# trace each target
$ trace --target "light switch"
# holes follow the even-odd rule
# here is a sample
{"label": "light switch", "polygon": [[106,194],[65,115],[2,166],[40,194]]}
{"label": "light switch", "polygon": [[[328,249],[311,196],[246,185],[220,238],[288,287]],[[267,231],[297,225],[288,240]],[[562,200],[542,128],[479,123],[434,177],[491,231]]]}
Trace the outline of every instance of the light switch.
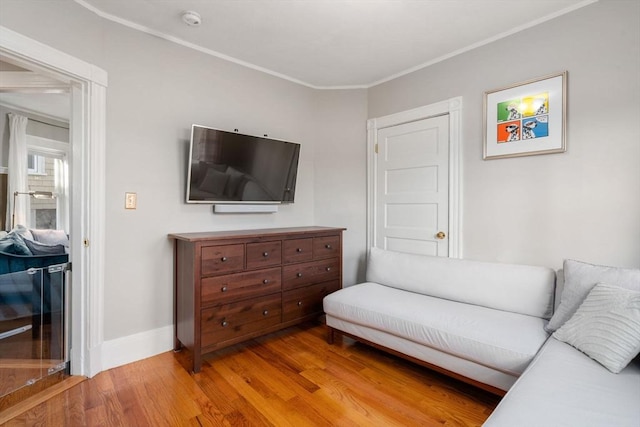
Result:
{"label": "light switch", "polygon": [[128,192],[126,193],[125,194],[125,209],[136,209],[137,205],[137,193],[134,193]]}

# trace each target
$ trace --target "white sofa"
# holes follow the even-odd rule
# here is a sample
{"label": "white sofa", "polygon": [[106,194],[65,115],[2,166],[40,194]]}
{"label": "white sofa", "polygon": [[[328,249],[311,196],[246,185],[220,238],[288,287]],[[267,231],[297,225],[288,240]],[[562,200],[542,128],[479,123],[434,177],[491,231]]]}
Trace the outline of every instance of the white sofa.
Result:
{"label": "white sofa", "polygon": [[[640,427],[640,356],[636,356],[618,373],[611,372],[600,363],[572,346],[555,338],[555,334],[550,337],[520,378],[512,387],[485,423],[484,427],[505,427],[512,426],[527,427],[554,426],[599,427],[603,426]],[[607,267],[567,260],[558,275],[554,315],[546,328],[551,333],[567,324],[568,318],[577,319],[580,313],[574,313],[587,306],[585,300],[597,283],[613,283],[636,292],[640,291],[640,270]],[[607,324],[607,316],[597,312],[596,324],[585,322],[585,328],[592,334],[580,340],[562,333],[558,336],[591,353],[597,358],[603,360],[607,352],[619,351],[618,342],[635,343],[635,349],[629,348],[630,354],[636,354],[640,348],[640,298],[636,296],[629,308],[635,311],[635,324],[628,325],[634,336],[626,334],[613,324]],[[597,337],[599,329],[614,340],[604,342],[604,354],[598,356]],[[622,313],[613,313],[621,319]],[[616,310],[607,308],[611,313]],[[620,366],[626,363],[622,360]]]}
{"label": "white sofa", "polygon": [[[633,362],[619,374],[614,374],[573,347],[550,337],[549,321],[554,313],[555,271],[549,268],[470,261],[399,253],[372,248],[368,257],[366,282],[342,289],[324,298],[324,308],[331,341],[335,333],[342,333],[498,394],[507,394],[487,422],[486,426],[574,426],[601,425],[640,426],[640,367]],[[629,280],[633,289],[636,275],[632,274]],[[640,270],[635,270],[638,274],[638,290],[640,290]],[[563,319],[554,319],[557,327]],[[570,314],[565,303],[562,309]]]}
{"label": "white sofa", "polygon": [[485,423],[483,427],[538,427],[542,426],[567,427],[602,427],[606,426],[625,427],[640,427],[640,363],[637,358],[618,374],[611,373],[597,362],[569,345],[551,337],[521,377],[509,391]]}
{"label": "white sofa", "polygon": [[345,288],[326,297],[323,302],[327,325],[331,328],[416,359],[447,373],[499,394],[509,389],[529,364],[549,336],[544,327],[552,314],[555,280],[555,272],[550,268],[490,263],[406,254],[371,248],[367,265],[367,282]]}

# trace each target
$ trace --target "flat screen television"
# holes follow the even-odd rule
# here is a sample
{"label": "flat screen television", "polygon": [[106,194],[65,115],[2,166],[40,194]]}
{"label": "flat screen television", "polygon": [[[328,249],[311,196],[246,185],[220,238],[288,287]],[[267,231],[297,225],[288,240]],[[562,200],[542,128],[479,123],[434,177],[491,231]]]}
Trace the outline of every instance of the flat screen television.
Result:
{"label": "flat screen television", "polygon": [[186,199],[187,203],[206,203],[217,204],[240,203],[267,204],[294,203],[300,144],[264,137],[257,137],[193,124],[191,134]]}

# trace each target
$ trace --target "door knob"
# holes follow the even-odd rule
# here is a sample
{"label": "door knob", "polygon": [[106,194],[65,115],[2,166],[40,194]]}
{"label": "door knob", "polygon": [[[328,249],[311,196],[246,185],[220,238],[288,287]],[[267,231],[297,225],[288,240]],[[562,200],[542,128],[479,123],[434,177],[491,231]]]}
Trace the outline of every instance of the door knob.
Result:
{"label": "door knob", "polygon": [[439,239],[443,239],[447,236],[446,235],[444,232],[440,231],[436,234],[436,238]]}

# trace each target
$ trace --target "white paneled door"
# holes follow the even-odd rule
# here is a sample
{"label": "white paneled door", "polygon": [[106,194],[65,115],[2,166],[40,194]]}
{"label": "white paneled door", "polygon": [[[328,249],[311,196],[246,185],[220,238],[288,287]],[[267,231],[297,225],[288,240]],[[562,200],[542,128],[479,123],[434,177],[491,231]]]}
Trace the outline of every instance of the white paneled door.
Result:
{"label": "white paneled door", "polygon": [[374,228],[374,246],[395,251],[449,257],[449,115],[434,117],[384,128],[377,130],[377,153],[374,157],[375,161],[374,189],[375,199]]}

